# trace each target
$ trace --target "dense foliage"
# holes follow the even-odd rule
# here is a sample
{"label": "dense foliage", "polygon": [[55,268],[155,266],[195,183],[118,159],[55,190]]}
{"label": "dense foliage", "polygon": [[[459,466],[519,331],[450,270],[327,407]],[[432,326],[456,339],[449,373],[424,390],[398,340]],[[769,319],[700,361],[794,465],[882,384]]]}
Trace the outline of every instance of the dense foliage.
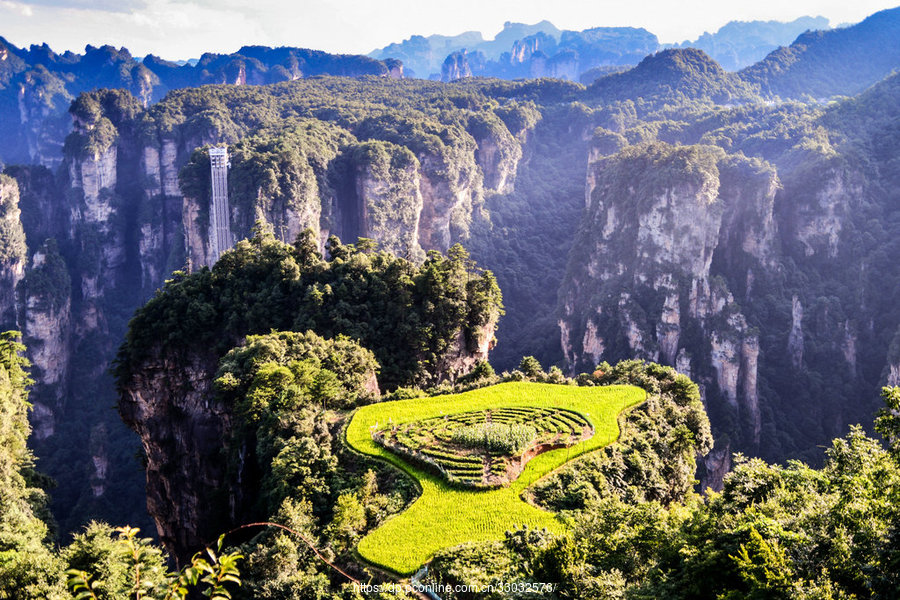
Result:
{"label": "dense foliage", "polygon": [[348,335],[373,352],[381,367],[380,383],[389,389],[402,384],[431,383],[458,375],[450,354],[459,337],[470,349],[485,341],[501,309],[500,291],[490,271],[477,271],[461,246],[452,247],[447,257],[433,251],[421,266],[378,250],[370,239],[351,246],[331,237],[327,246],[328,260],[319,254],[310,230],[293,247],[279,242],[269,233],[259,232],[253,240],[240,242],[212,268],[189,274],[180,272],[133,319],[126,342],[120,350],[117,371],[123,384],[148,352],[161,350],[179,353],[195,350],[224,352],[244,335],[279,330],[311,330],[323,336]]}
{"label": "dense foliage", "polygon": [[18,187],[10,177],[0,174],[0,265],[6,265],[24,260],[26,249],[24,229],[16,215],[18,209]]}
{"label": "dense foliage", "polygon": [[[439,582],[478,585],[502,582],[539,582],[555,584],[553,598],[894,598],[897,590],[897,535],[900,465],[887,449],[855,427],[845,438],[833,440],[824,467],[818,471],[796,461],[777,467],[755,459],[738,458],[736,469],[725,478],[724,490],[701,498],[690,493],[675,502],[651,498],[590,494],[573,514],[569,529],[562,535],[531,529],[511,531],[503,542],[467,545],[438,554],[430,570]],[[895,442],[897,388],[884,390],[888,407],[882,413],[879,431]],[[642,436],[626,435],[620,445],[626,452],[642,448]],[[461,593],[449,598],[506,597],[503,593],[485,596]],[[617,479],[607,473],[608,485]]]}
{"label": "dense foliage", "polygon": [[31,430],[28,420],[28,386],[32,383],[26,371],[29,363],[21,355],[25,348],[18,340],[21,335],[17,332],[0,333],[0,598],[31,600],[48,599],[55,600],[65,597],[62,582],[63,563],[50,550],[46,543],[51,534],[47,524],[42,518],[47,518],[46,495],[36,484],[32,455],[26,444]]}
{"label": "dense foliage", "polygon": [[554,510],[581,509],[604,497],[618,497],[630,503],[652,501],[667,503],[681,501],[694,488],[697,456],[706,456],[713,444],[709,422],[696,385],[673,368],[631,359],[612,366],[602,363],[594,373],[581,375],[577,381],[583,385],[629,384],[643,388],[648,394],[647,401],[631,410],[622,419],[620,442],[572,464],[538,483],[533,490],[534,501]]}
{"label": "dense foliage", "polygon": [[634,69],[621,73],[612,74],[593,83],[588,90],[588,95],[607,102],[629,99],[660,103],[676,101],[680,98],[711,100],[718,104],[753,101],[757,97],[752,88],[735,75],[727,72],[717,63],[700,50],[690,49],[669,49],[644,58]]}
{"label": "dense foliage", "polygon": [[344,449],[339,437],[349,410],[378,398],[377,364],[372,353],[342,335],[329,340],[312,333],[274,332],[251,337],[221,358],[215,386],[217,398],[233,412],[232,432],[223,449],[229,463],[227,478],[221,487],[228,490],[228,498],[216,497],[212,501],[227,502],[238,523],[273,521],[286,529],[270,528],[252,532],[253,536],[233,536],[247,556],[242,589],[234,593],[234,598],[330,598],[342,588],[349,594],[348,577],[324,561],[336,560],[346,565],[360,536],[402,508],[414,494],[412,484],[381,467],[372,468]]}
{"label": "dense foliage", "polygon": [[234,552],[217,554],[211,551],[203,556],[197,555],[189,566],[177,573],[169,573],[165,554],[149,540],[136,537],[137,529],[127,527],[114,530],[108,525],[92,522],[61,552],[53,548],[46,494],[38,485],[49,483],[33,469],[34,459],[26,444],[31,430],[28,421],[28,388],[32,382],[27,373],[28,361],[20,356],[26,348],[18,342],[19,332],[0,333],[0,481],[0,598],[12,600],[61,600],[65,598],[122,600],[126,598],[168,600],[183,599],[192,590],[203,590],[214,598],[227,599],[228,589],[239,583],[238,554]]}
{"label": "dense foliage", "polygon": [[255,504],[254,513],[261,519],[274,513],[287,496],[311,504],[317,513],[328,513],[335,498],[329,497],[327,482],[335,476],[336,462],[330,447],[330,434],[321,418],[321,411],[328,409],[346,410],[377,397],[377,364],[372,354],[344,336],[328,341],[310,332],[304,334],[282,332],[259,336],[249,336],[244,344],[232,350],[222,359],[216,382],[217,392],[226,404],[233,407],[235,421],[234,438],[230,444],[236,478],[241,481],[239,493]]}

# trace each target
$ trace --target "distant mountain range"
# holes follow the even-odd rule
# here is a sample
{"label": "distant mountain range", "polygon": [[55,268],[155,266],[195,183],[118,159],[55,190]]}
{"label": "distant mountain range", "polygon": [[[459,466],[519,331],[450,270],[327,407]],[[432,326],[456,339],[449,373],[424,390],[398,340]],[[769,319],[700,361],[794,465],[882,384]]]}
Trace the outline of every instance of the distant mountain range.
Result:
{"label": "distant mountain range", "polygon": [[560,30],[547,20],[533,25],[507,22],[493,40],[485,40],[480,32],[470,31],[454,36],[433,35],[425,37],[418,35],[374,51],[368,56],[382,60],[391,58],[403,61],[407,74],[413,73],[416,77],[449,80],[472,75],[505,78],[550,76],[588,83],[618,66],[636,64],[646,55],[668,47],[697,48],[707,53],[726,70],[735,71],[755,63],[777,48],[789,44],[807,30],[826,30],[830,24],[825,17],[802,17],[788,23],[774,21],[730,22],[714,33],[705,33],[696,40],[673,45],[661,45],[656,36],[644,29],[599,27],[578,31]]}
{"label": "distant mountain range", "polygon": [[713,34],[706,32],[694,41],[687,40],[672,47],[686,48],[690,47],[702,50],[728,71],[736,71],[760,61],[779,47],[789,45],[800,35],[807,31],[820,31],[829,29],[829,20],[823,17],[811,17],[805,16],[790,22],[766,21],[731,21]]}
{"label": "distant mountain range", "polygon": [[[56,53],[45,44],[19,48],[0,37],[0,153],[0,163],[26,163],[59,164],[63,141],[70,128],[69,106],[79,93],[100,88],[127,89],[146,106],[161,99],[171,90],[210,84],[268,84],[320,75],[408,77],[425,75],[449,81],[477,75],[507,79],[552,77],[590,85],[600,97],[636,99],[667,96],[670,90],[716,101],[745,102],[753,98],[819,99],[857,93],[891,73],[900,58],[900,8],[878,12],[858,24],[838,29],[806,31],[813,26],[827,26],[827,19],[805,17],[789,23],[762,22],[730,23],[715,32],[665,50],[654,34],[639,28],[600,28],[564,32],[545,20],[534,25],[507,23],[494,40],[484,40],[480,33],[469,32],[456,36],[416,36],[367,55],[334,55],[310,49],[249,46],[229,55],[206,53],[196,60],[169,62],[152,55],[137,59],[125,48],[87,46],[84,53]],[[757,56],[763,59],[736,72],[729,70]],[[788,43],[798,31],[803,31],[793,43],[770,50],[778,43]],[[700,50],[671,53],[692,47]]]}
{"label": "distant mountain range", "polygon": [[247,46],[232,54],[205,53],[197,60],[171,62],[152,55],[137,59],[125,48],[87,46],[83,55],[68,51],[59,55],[46,44],[18,48],[0,36],[0,112],[4,117],[0,122],[0,159],[9,162],[54,162],[61,158],[61,142],[67,133],[71,122],[66,112],[72,101],[82,92],[100,88],[126,89],[146,105],[161,99],[172,89],[212,84],[267,84],[323,74],[353,76],[402,76],[402,67],[397,60],[382,61],[359,55],[337,55],[310,49]]}
{"label": "distant mountain range", "polygon": [[807,96],[826,98],[836,95],[855,95],[882,78],[897,67],[900,56],[900,7],[875,13],[856,25],[827,31],[810,31],[799,36],[790,46],[778,48],[761,61],[741,71],[742,79],[758,86],[764,95],[796,98]]}

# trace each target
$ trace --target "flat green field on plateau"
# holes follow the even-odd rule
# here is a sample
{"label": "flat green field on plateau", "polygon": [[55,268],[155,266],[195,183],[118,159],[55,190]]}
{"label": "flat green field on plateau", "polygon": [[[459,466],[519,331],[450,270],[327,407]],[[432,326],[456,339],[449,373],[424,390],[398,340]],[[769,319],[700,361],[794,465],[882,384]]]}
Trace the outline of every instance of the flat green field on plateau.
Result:
{"label": "flat green field on plateau", "polygon": [[[469,541],[502,540],[506,531],[523,526],[559,531],[564,527],[556,515],[533,506],[522,499],[522,492],[540,478],[572,459],[613,442],[619,434],[617,415],[628,407],[638,404],[645,399],[645,391],[629,386],[583,387],[523,382],[510,382],[458,394],[378,403],[357,409],[346,429],[348,445],[357,451],[384,459],[414,477],[421,484],[422,494],[406,511],[391,518],[361,540],[357,551],[368,562],[403,575],[411,574],[439,550]],[[529,462],[519,477],[508,486],[489,490],[468,490],[452,487],[440,477],[410,464],[402,458],[377,444],[371,436],[374,426],[384,427],[386,423],[400,424],[428,418],[500,407],[551,407],[568,409],[579,413],[590,421],[595,432],[592,437],[572,447],[554,450],[538,455]]]}

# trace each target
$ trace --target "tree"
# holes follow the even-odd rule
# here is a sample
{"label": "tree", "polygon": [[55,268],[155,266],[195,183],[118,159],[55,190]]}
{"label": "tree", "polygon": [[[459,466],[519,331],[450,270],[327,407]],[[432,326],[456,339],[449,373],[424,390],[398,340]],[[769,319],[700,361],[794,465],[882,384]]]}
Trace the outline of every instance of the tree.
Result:
{"label": "tree", "polygon": [[534,356],[524,356],[518,366],[518,370],[525,374],[529,379],[538,379],[543,377],[544,373],[540,363]]}
{"label": "tree", "polygon": [[328,528],[329,534],[333,541],[336,550],[341,553],[354,546],[359,537],[359,532],[366,527],[366,510],[355,493],[343,493],[338,498],[334,507],[334,517]]}
{"label": "tree", "polygon": [[886,406],[879,411],[878,416],[875,421],[875,429],[883,436],[896,459],[900,460],[900,387],[884,387],[881,392],[881,396],[884,401]]}
{"label": "tree", "polygon": [[199,593],[213,600],[231,600],[230,588],[241,585],[238,562],[244,557],[237,552],[222,553],[224,536],[220,536],[216,550],[207,548],[204,553],[195,554],[190,563],[178,572],[169,572],[166,566],[167,557],[149,538],[138,538],[139,529],[130,527],[113,528],[106,524],[91,522],[83,534],[78,535],[65,552],[71,568],[66,573],[68,577],[67,584],[77,600],[183,600],[193,593]]}
{"label": "tree", "polygon": [[328,406],[329,402],[338,397],[342,390],[340,382],[337,375],[332,370],[322,368],[314,377],[310,391],[314,400],[320,404],[324,411]]}
{"label": "tree", "polygon": [[11,331],[0,334],[0,599],[38,600],[43,599],[57,600],[64,596],[61,560],[44,544],[49,535],[48,525],[35,515],[44,510],[46,498],[42,490],[31,487],[28,482],[32,470],[33,458],[26,444],[31,431],[28,419],[28,388],[32,383],[26,370],[30,363],[22,357],[25,347],[19,341],[21,333]]}

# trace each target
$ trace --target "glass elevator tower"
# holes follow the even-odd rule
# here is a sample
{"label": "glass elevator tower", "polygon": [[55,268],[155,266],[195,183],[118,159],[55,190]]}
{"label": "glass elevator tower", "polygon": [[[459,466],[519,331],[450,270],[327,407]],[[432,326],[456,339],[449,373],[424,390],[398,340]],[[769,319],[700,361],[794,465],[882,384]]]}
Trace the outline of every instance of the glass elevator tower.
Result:
{"label": "glass elevator tower", "polygon": [[227,176],[229,165],[227,147],[211,147],[209,151],[211,170],[212,198],[209,212],[210,218],[210,266],[215,263],[223,252],[232,246],[232,239],[230,229],[230,213],[228,203]]}

